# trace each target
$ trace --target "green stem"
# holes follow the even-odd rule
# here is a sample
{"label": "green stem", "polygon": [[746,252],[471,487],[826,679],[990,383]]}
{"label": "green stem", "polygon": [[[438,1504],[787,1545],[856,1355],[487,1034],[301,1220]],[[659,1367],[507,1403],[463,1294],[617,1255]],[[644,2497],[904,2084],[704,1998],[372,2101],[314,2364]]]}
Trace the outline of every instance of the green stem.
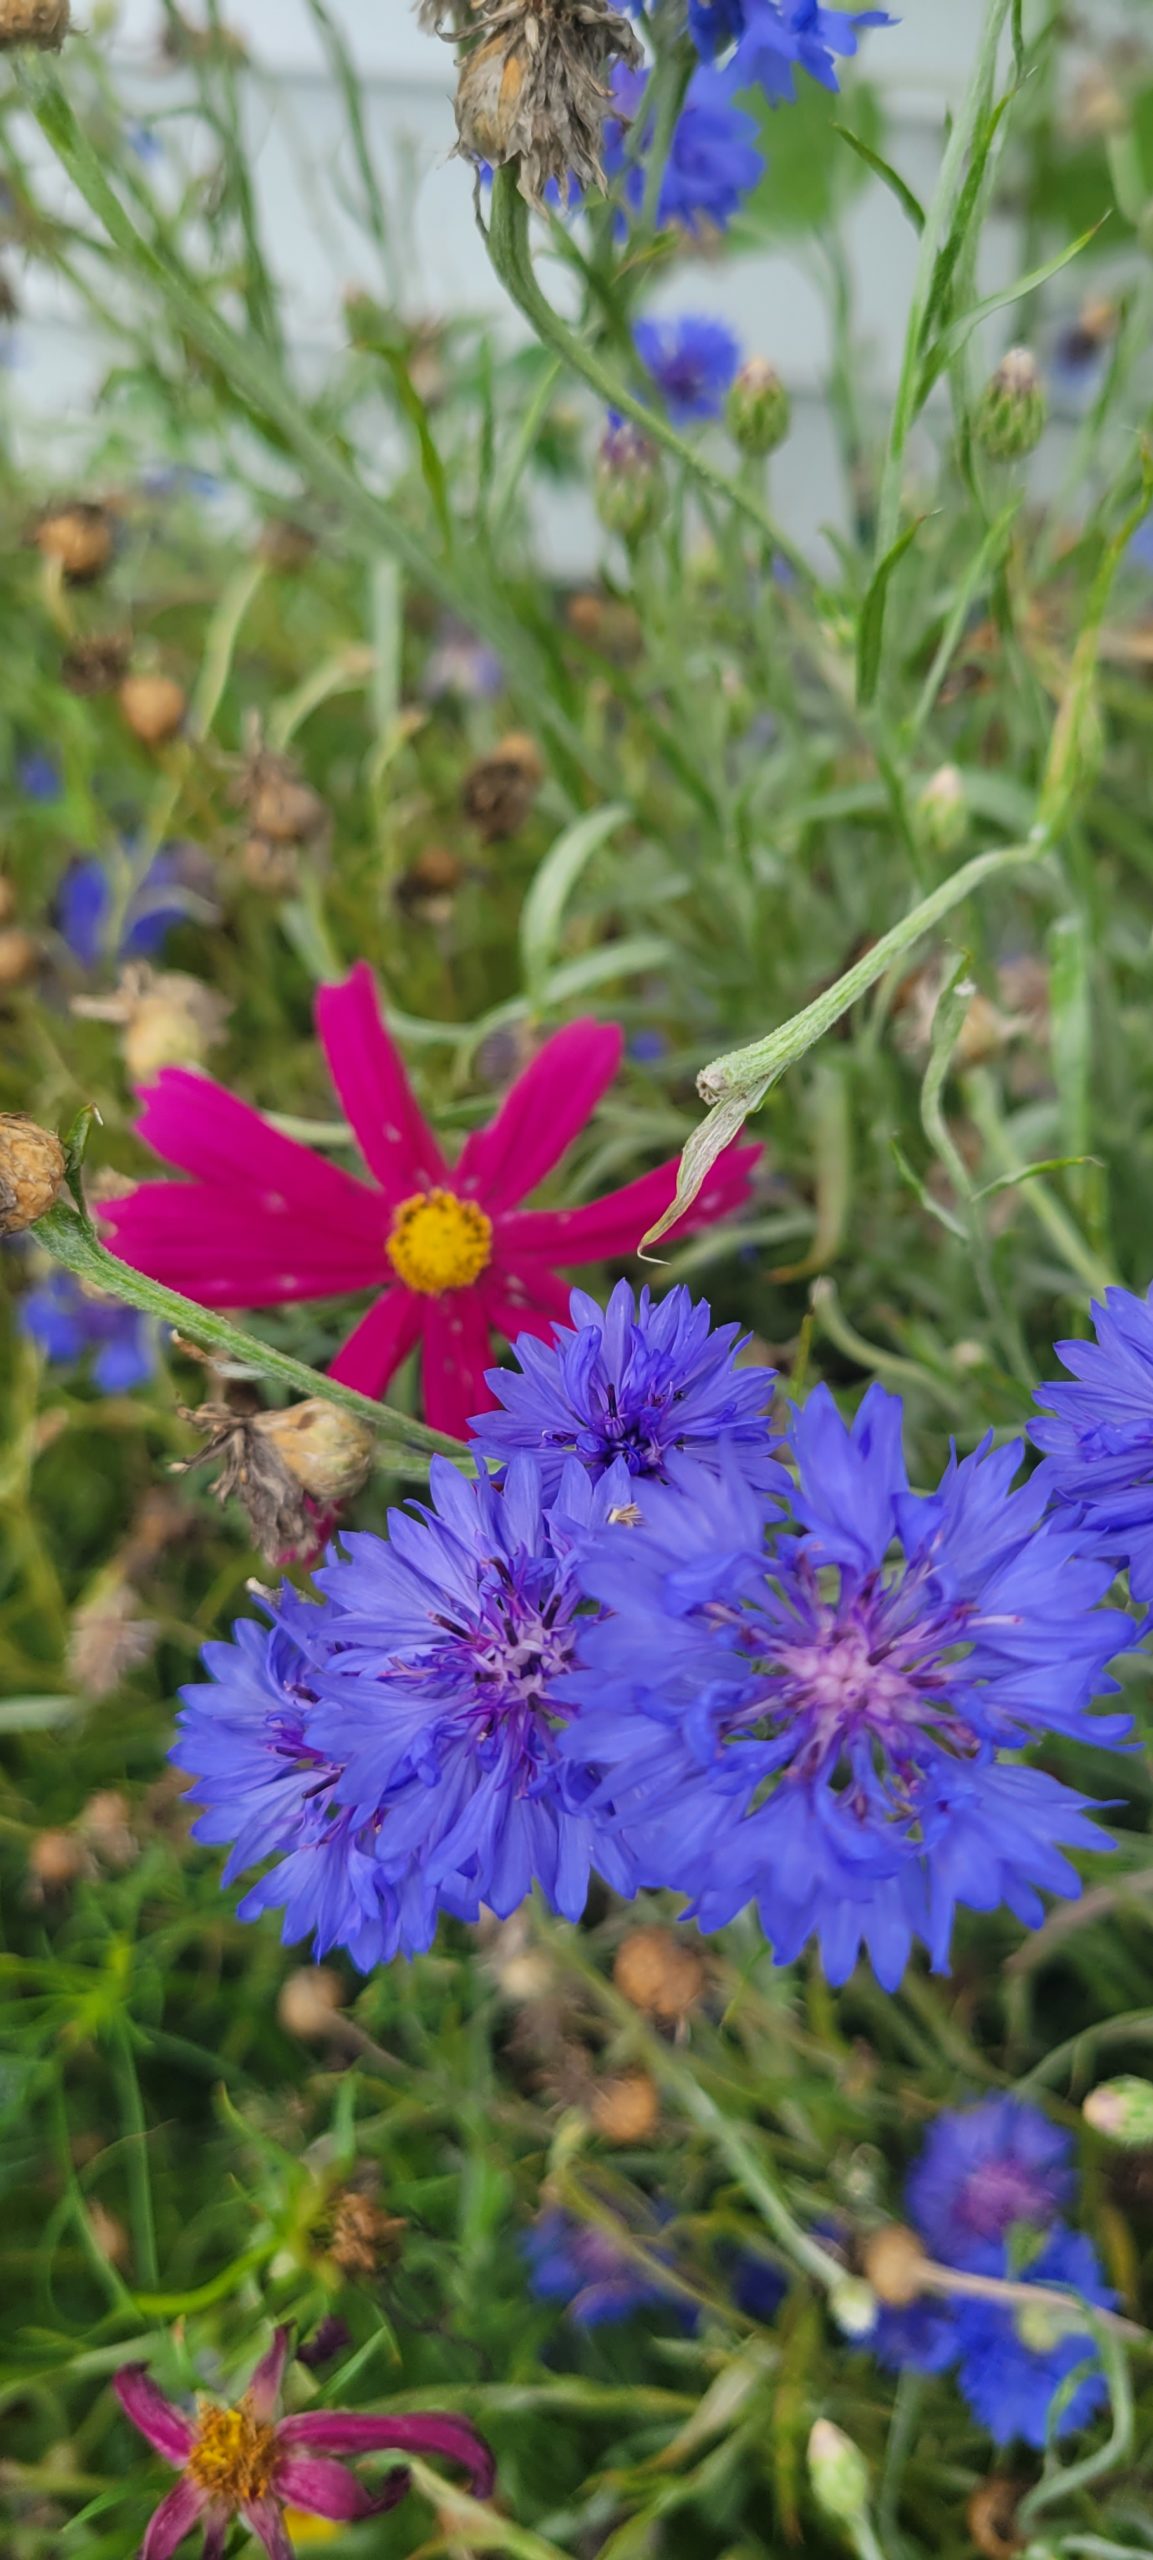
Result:
{"label": "green stem", "polygon": [[128,1266],[101,1245],[90,1227],[76,1213],[58,1204],[32,1230],[37,1242],[80,1280],[172,1326],[189,1339],[295,1389],[301,1396],[327,1399],[365,1422],[396,1447],[423,1458],[439,1453],[460,1461],[465,1455],[463,1444],[345,1386],[239,1328],[223,1316],[179,1295]]}
{"label": "green stem", "polygon": [[751,492],[722,473],[672,428],[659,412],[640,401],[561,318],[542,291],[533,268],[529,246],[528,207],[519,192],[515,163],[495,172],[487,238],[490,258],[497,276],[542,343],[555,351],[597,394],[607,407],[630,419],[651,441],[671,454],[700,485],[745,516],[808,586],[812,578],[812,564],[790,543]]}
{"label": "green stem", "polygon": [[158,2283],[158,2264],[147,2147],[149,2129],[141,2095],[129,2030],[124,2019],[117,2023],[115,2039],[116,2066],[128,2144],[126,2153],[136,2260],[140,2276],[148,2288]]}

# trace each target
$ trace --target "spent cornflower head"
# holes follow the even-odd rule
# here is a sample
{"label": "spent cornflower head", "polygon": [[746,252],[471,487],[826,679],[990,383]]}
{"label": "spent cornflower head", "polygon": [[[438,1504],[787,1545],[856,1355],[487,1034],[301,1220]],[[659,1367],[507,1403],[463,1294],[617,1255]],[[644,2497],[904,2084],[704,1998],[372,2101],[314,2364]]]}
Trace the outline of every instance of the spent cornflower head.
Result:
{"label": "spent cornflower head", "polygon": [[487,2498],[495,2480],[489,2447],[463,2419],[447,2414],[377,2416],[327,2409],[283,2418],[279,2413],[283,2379],[291,2348],[291,2329],[280,2326],[235,2407],[201,2400],[194,2416],[164,2397],[144,2366],[127,2365],[114,2376],[115,2390],[132,2424],[181,2476],[152,2516],[141,2550],[141,2560],[166,2560],[199,2524],[203,2532],[203,2560],[221,2560],[231,2522],[238,2516],[272,2560],[293,2560],[284,2508],[348,2524],[395,2507],[411,2485],[406,2469],[392,2472],[375,2495],[342,2459],[383,2450],[442,2457],[464,2468],[474,2495]]}
{"label": "spent cornflower head", "polygon": [[587,1590],[615,1615],[587,1628],[574,1681],[583,1758],[604,1765],[603,1792],[627,1830],[642,1882],[686,1890],[705,1929],[721,1926],[754,1899],[778,1962],[789,1962],[815,1937],[830,1981],[845,1981],[863,1944],[883,1985],[895,1988],[918,1938],[946,1970],[956,1909],[1007,1906],[1029,1927],[1042,1918],[1041,1891],[1076,1894],[1080,1882],[1064,1850],[1101,1846],[1087,1799],[1019,1754],[1049,1734],[1118,1745],[1129,1728],[1125,1716],[1088,1714],[1130,1629],[1123,1615],[1100,1607],[1110,1570],[1079,1552],[1076,1536],[1044,1520],[1035,1483],[1012,1489],[1021,1451],[985,1448],[949,1465],[936,1493],[915,1496],[907,1485],[900,1400],[873,1386],[849,1428],[822,1387],[797,1416],[787,1443],[798,1474],[789,1521],[729,1463],[717,1479],[683,1466],[672,1484],[646,1487],[643,1521],[621,1546],[594,1540],[581,1567]]}
{"label": "spent cornflower head", "polygon": [[486,1380],[498,1405],[473,1420],[476,1445],[485,1456],[503,1463],[519,1452],[535,1456],[549,1494],[556,1493],[567,1459],[577,1457],[595,1481],[620,1460],[633,1480],[669,1482],[669,1456],[688,1456],[718,1472],[724,1452],[750,1482],[768,1488],[784,1481],[773,1455],[774,1440],[767,1415],[777,1373],[765,1368],[736,1365],[744,1341],[736,1324],[714,1328],[706,1301],[694,1302],[685,1286],[676,1286],[655,1302],[646,1286],[637,1297],[627,1280],[615,1285],[606,1308],[579,1289],[571,1294],[568,1326],[555,1326],[551,1344],[524,1335],[513,1347],[518,1369],[493,1369]]}
{"label": "spent cornflower head", "polygon": [[597,1779],[558,1746],[573,1709],[563,1687],[588,1610],[575,1568],[583,1543],[629,1500],[631,1479],[620,1464],[593,1485],[584,1467],[571,1461],[550,1504],[531,1458],[510,1464],[502,1491],[490,1479],[464,1480],[448,1462],[433,1460],[430,1504],[389,1514],[389,1538],[356,1533],[316,1576],[319,1602],[283,1592],[270,1629],[242,1620],[232,1641],[205,1648],[210,1683],[186,1689],[174,1761],[193,1778],[199,1838],[231,1845],[224,1882],[263,1858],[277,1860],[240,1902],[242,1920],[281,1908],[286,1942],[314,1933],[318,1955],[342,1945],[360,1969],[430,1946],[442,1912],[475,1922],[483,1904],[505,1918],[538,1883],[552,1907],[573,1921],[583,1912],[592,1864],[617,1891],[633,1889],[627,1846],[604,1815],[585,1813]]}
{"label": "spent cornflower head", "polygon": [[641,364],[675,426],[719,417],[741,361],[740,343],[726,324],[705,315],[687,314],[663,320],[647,319],[636,322],[633,333],[635,348]]}
{"label": "spent cornflower head", "polygon": [[1153,1601],[1153,1288],[1143,1298],[1114,1286],[1091,1308],[1095,1339],[1059,1341],[1055,1351],[1071,1377],[1044,1383],[1035,1393],[1043,1415],[1031,1425],[1031,1437],[1044,1456],[1037,1478],[1058,1512],[1070,1520],[1093,1549],[1127,1570],[1133,1595],[1141,1602]]}
{"label": "spent cornflower head", "polygon": [[616,62],[636,67],[642,52],[629,21],[605,0],[480,0],[460,67],[455,113],[462,153],[495,169],[516,161],[520,191],[532,205],[543,205],[550,185],[563,190],[571,177],[580,188],[604,187],[603,131],[611,109],[611,72]]}
{"label": "spent cornflower head", "polygon": [[[691,78],[673,133],[657,199],[656,219],[659,226],[676,226],[694,233],[706,226],[724,230],[764,173],[765,162],[758,148],[756,119],[734,104],[724,80],[704,65]],[[644,205],[647,186],[646,158],[653,146],[654,128],[647,107],[649,74],[620,66],[613,77],[614,118],[606,125],[604,161],[607,175],[621,178],[625,204],[638,214]],[[629,131],[642,126],[638,151]]]}
{"label": "spent cornflower head", "polygon": [[1071,2201],[1075,2187],[1072,2138],[1035,2108],[1007,2096],[996,2096],[969,2110],[942,2113],[932,2127],[907,2184],[908,2213],[930,2256],[954,2266],[996,2272],[1001,2268],[1006,2240],[1017,2229],[1046,2233]]}
{"label": "spent cornflower head", "polygon": [[[584,1018],[551,1036],[519,1076],[491,1123],[471,1134],[453,1165],[418,1108],[401,1060],[382,1022],[370,970],[360,963],[343,983],[320,989],[317,1024],[335,1085],[373,1178],[366,1183],[288,1137],[204,1074],[167,1067],[144,1092],[140,1135],[191,1181],[143,1183],[107,1209],[111,1247],[123,1261],[210,1307],[251,1308],[371,1291],[373,1301],[330,1367],[338,1380],[376,1397],[418,1343],[422,1347],[425,1414],[432,1426],[463,1437],[470,1416],[484,1406],[492,1334],[552,1336],[553,1323],[567,1316],[569,1294],[556,1269],[628,1254],[675,1195],[675,1159],[578,1209],[527,1209],[522,1205],[582,1131],[616,1072],[623,1044],[620,1029]],[[719,1159],[680,1233],[722,1217],[743,1202],[759,1148],[734,1143]]]}

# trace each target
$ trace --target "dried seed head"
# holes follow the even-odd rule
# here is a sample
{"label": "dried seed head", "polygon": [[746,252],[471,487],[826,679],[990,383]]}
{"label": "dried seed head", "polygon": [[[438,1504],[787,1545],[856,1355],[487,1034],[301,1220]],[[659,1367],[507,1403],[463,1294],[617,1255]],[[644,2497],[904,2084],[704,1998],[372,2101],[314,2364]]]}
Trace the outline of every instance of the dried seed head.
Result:
{"label": "dried seed head", "polygon": [[37,1884],[46,1892],[63,1892],[87,1870],[88,1862],[83,1845],[73,1833],[63,1828],[43,1830],[33,1839],[28,1856],[29,1869]]}
{"label": "dried seed head", "polygon": [[656,2086],[648,2074],[636,2070],[602,2083],[595,2091],[590,2106],[591,2120],[596,2131],[609,2143],[622,2146],[644,2142],[652,2136],[659,2119],[659,2096]]}
{"label": "dried seed head", "polygon": [[206,1405],[188,1418],[207,1435],[207,1445],[193,1465],[220,1462],[214,1492],[222,1504],[235,1496],[245,1511],[255,1546],[274,1565],[314,1561],[331,1535],[339,1505],[353,1496],[368,1478],[374,1443],[371,1430],[322,1399],[311,1399],[298,1406],[268,1413],[240,1414],[226,1406]]}
{"label": "dried seed head", "polygon": [[517,833],[530,814],[543,777],[543,768],[534,743],[524,732],[512,732],[499,741],[492,754],[476,763],[465,777],[462,792],[463,810],[486,842],[506,841]]}
{"label": "dried seed head", "polygon": [[360,1492],[370,1474],[376,1439],[370,1426],[326,1399],[317,1397],[290,1407],[256,1416],[252,1427],[274,1448],[296,1482],[322,1509],[333,1510]]}
{"label": "dried seed head", "polygon": [[277,843],[264,836],[252,834],[245,842],[241,855],[241,870],[248,885],[264,895],[282,897],[294,895],[300,880],[299,846]]}
{"label": "dried seed head", "polygon": [[342,2274],[349,2277],[373,2278],[398,2261],[406,2227],[404,2218],[387,2214],[371,2193],[349,2187],[334,2195],[325,2220],[324,2253]]}
{"label": "dried seed head", "polygon": [[124,1582],[99,1591],[74,1613],[67,1651],[68,1673],[78,1689],[88,1700],[99,1701],[111,1695],[129,1673],[152,1658],[160,1631],[155,1623],[142,1615],[138,1595]]}
{"label": "dried seed head", "polygon": [[220,994],[186,972],[156,972],[146,963],[130,963],[122,972],[117,989],[110,997],[77,997],[71,1009],[82,1018],[115,1023],[122,1031],[121,1049],[132,1083],[143,1084],[167,1065],[201,1066],[210,1048],[221,1038],[231,1007]]}
{"label": "dried seed head", "polygon": [[56,1204],[65,1181],[65,1158],[58,1138],[23,1114],[0,1114],[0,1235],[24,1232]]}
{"label": "dried seed head", "polygon": [[[91,502],[78,500],[43,512],[35,526],[33,538],[43,557],[58,563],[68,585],[84,585],[96,581],[110,565],[114,546],[113,518],[104,506]],[[4,0],[0,0],[0,19],[2,23]]]}
{"label": "dried seed head", "polygon": [[631,1932],[623,1941],[614,1963],[613,1978],[616,1987],[635,2008],[664,2020],[675,2021],[686,2016],[701,1996],[705,1977],[703,1961],[695,1949],[669,1931],[658,1927],[644,1927]]}
{"label": "dried seed head", "polygon": [[580,187],[604,187],[602,148],[605,118],[614,112],[610,76],[617,61],[637,68],[643,56],[629,21],[603,0],[487,0],[474,0],[471,25],[476,37],[461,63],[456,102],[459,148],[465,156],[496,168],[519,160],[519,190],[531,204],[541,205],[550,180],[566,191],[570,175]]}
{"label": "dried seed head", "polygon": [[77,1831],[105,1867],[124,1870],[134,1864],[139,1856],[139,1843],[131,1827],[131,1808],[128,1798],[118,1789],[98,1790],[88,1799],[77,1820]]}
{"label": "dried seed head", "polygon": [[0,928],[0,991],[18,988],[29,983],[37,975],[41,957],[40,945],[33,934],[15,925]]}
{"label": "dried seed head", "polygon": [[300,1968],[286,1977],[278,1996],[277,2013],[280,2024],[290,2033],[306,2041],[322,2041],[331,2033],[346,1999],[341,1977],[331,1968],[324,1965]]}
{"label": "dried seed head", "polygon": [[288,518],[270,518],[262,528],[257,546],[259,556],[272,571],[282,574],[297,573],[309,563],[316,549],[316,539],[307,528]]}
{"label": "dried seed head", "polygon": [[68,648],[61,661],[61,678],[68,690],[79,697],[92,697],[114,691],[124,678],[129,661],[130,643],[123,634],[105,634],[78,641]]}
{"label": "dried seed head", "polygon": [[69,32],[71,19],[70,0],[0,0],[0,50],[24,44],[43,50],[58,50]]}
{"label": "dried seed head", "polygon": [[919,2298],[923,2289],[924,2251],[914,2232],[898,2224],[890,2224],[869,2235],[862,2251],[862,2266],[865,2277],[880,2301],[892,2308],[904,2308]]}
{"label": "dried seed head", "polygon": [[1016,2517],[1027,2483],[1002,2476],[994,2475],[980,2483],[971,2494],[966,2507],[966,2519],[974,2545],[984,2560],[1011,2560],[1026,2548],[1024,2538],[1016,2531]]}
{"label": "dried seed head", "polygon": [[154,672],[126,676],[119,688],[118,699],[126,724],[134,736],[145,746],[155,747],[168,743],[178,735],[185,718],[188,703],[183,688],[171,677]]}

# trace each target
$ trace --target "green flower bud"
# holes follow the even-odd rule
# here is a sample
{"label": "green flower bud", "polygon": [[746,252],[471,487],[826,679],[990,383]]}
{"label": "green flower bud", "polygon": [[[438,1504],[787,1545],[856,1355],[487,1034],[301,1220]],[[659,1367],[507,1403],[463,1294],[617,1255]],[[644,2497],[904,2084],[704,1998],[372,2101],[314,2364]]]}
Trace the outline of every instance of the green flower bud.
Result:
{"label": "green flower bud", "polygon": [[943,855],[955,851],[965,835],[969,820],[968,798],[963,777],[957,765],[945,764],[929,777],[917,797],[915,811],[918,832],[931,849]]}
{"label": "green flower bud", "polygon": [[647,437],[631,424],[622,421],[608,426],[597,457],[595,492],[596,513],[605,529],[619,536],[629,545],[654,528],[663,512],[665,501],[664,481],[657,450]]}
{"label": "green flower bud", "polygon": [[1096,2131],[1125,2147],[1142,2148],[1153,2146],[1153,2084],[1133,2075],[1123,2075],[1096,2088],[1084,2102],[1082,2111],[1086,2120]]}
{"label": "green flower bud", "polygon": [[1010,461],[1027,457],[1039,443],[1046,422],[1047,404],[1036,363],[1028,348],[1010,348],[985,387],[976,411],[975,432],[978,445],[991,460]]}
{"label": "green flower bud", "polygon": [[860,2278],[846,2277],[830,2294],[829,2307],[832,2318],[844,2336],[857,2340],[867,2338],[876,2326],[878,2315],[878,2300],[872,2285]]}
{"label": "green flower bud", "polygon": [[738,370],[728,397],[726,418],[729,434],[741,452],[752,458],[766,458],[783,443],[789,431],[791,416],[790,397],[775,368],[763,358],[754,355]]}
{"label": "green flower bud", "polygon": [[808,2466],[814,2497],[825,2516],[846,2525],[856,2524],[867,2514],[869,2495],[869,2471],[864,2457],[852,2440],[830,2420],[821,2417],[813,2424],[808,2443]]}

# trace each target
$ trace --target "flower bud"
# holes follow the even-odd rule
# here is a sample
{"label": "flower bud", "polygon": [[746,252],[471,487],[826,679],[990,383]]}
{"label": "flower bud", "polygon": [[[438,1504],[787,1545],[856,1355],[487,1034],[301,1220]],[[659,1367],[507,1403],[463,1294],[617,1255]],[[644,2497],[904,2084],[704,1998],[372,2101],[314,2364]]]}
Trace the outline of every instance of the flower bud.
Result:
{"label": "flower bud", "polygon": [[247,785],[244,804],[254,832],[278,845],[299,845],[309,843],[326,832],[330,817],[323,799],[298,775],[289,760],[262,753]]}
{"label": "flower bud", "polygon": [[163,972],[152,976],[131,1000],[120,1046],[131,1083],[138,1086],[148,1083],[166,1065],[201,1066],[210,1047],[221,1037],[230,1007],[224,997],[184,972]]}
{"label": "flower bud", "polygon": [[1047,403],[1034,357],[1028,349],[1021,347],[1010,349],[989,380],[978,404],[974,423],[976,439],[982,451],[993,461],[1011,461],[1027,457],[1039,443],[1046,421]]}
{"label": "flower bud", "polygon": [[351,2186],[332,2196],[322,2230],[317,2234],[324,2255],[343,2277],[370,2279],[382,2273],[399,2259],[407,2225],[404,2218],[386,2213],[373,2194]]}
{"label": "flower bud", "polygon": [[371,1471],[376,1439],[371,1426],[324,1398],[310,1398],[301,1404],[256,1416],[253,1426],[272,1447],[305,1494],[325,1511],[334,1510],[361,1491]]}
{"label": "flower bud", "polygon": [[81,698],[95,697],[115,691],[126,675],[129,661],[129,643],[121,634],[111,633],[77,640],[64,652],[61,662],[61,679],[69,691]]}
{"label": "flower bud", "polygon": [[606,429],[597,458],[594,493],[597,516],[606,530],[619,536],[627,544],[635,543],[654,528],[664,512],[666,492],[658,450],[640,430],[626,422],[617,422]]}
{"label": "flower bud", "polygon": [[869,2284],[882,2303],[892,2308],[904,2308],[920,2297],[925,2259],[921,2244],[913,2231],[898,2224],[889,2224],[871,2234],[862,2251],[863,2272]]}
{"label": "flower bud", "polygon": [[654,2133],[659,2117],[659,2098],[656,2086],[648,2074],[636,2070],[602,2083],[595,2091],[590,2104],[591,2121],[596,2132],[608,2143],[623,2146],[644,2142]]}
{"label": "flower bud", "polygon": [[323,2041],[332,2031],[345,2001],[345,1990],[340,1976],[331,1967],[320,1965],[299,1968],[287,1976],[281,1987],[277,2003],[277,2018],[286,2031],[305,2041]]}
{"label": "flower bud", "polygon": [[131,1806],[126,1796],[118,1789],[104,1789],[96,1792],[88,1799],[77,1820],[77,1831],[104,1866],[123,1871],[136,1863],[140,1853],[140,1845],[131,1827]]}
{"label": "flower bud", "polygon": [[131,2253],[131,2243],[125,2225],[97,2199],[86,2206],[85,2217],[91,2237],[100,2255],[112,2266],[123,2267],[128,2263]]}
{"label": "flower bud", "polygon": [[1084,2100],[1082,2112],[1086,2120],[1097,2132],[1127,2148],[1153,2147],[1153,2084],[1134,2075],[1122,2075],[1099,2086]]}
{"label": "flower bud", "polygon": [[754,459],[771,455],[787,438],[791,420],[790,395],[775,368],[763,357],[752,356],[740,367],[727,397],[726,420],[729,434],[741,452]]}
{"label": "flower bud", "polygon": [[850,2438],[830,2420],[821,2417],[813,2424],[808,2443],[808,2468],[815,2499],[822,2512],[831,2519],[847,2525],[856,2524],[867,2515],[869,2495],[869,2472],[864,2456]]}
{"label": "flower bud", "polygon": [[917,797],[914,813],[919,834],[931,849],[943,855],[953,852],[964,838],[969,822],[969,803],[963,775],[955,764],[944,764],[928,778]]}
{"label": "flower bud", "polygon": [[296,893],[300,880],[299,847],[294,844],[281,844],[259,835],[251,835],[245,842],[241,856],[241,869],[245,880],[250,887],[264,895],[285,898]]}
{"label": "flower bud", "polygon": [[665,1928],[649,1927],[631,1931],[619,1948],[612,1973],[615,1987],[629,2003],[640,2011],[670,2022],[683,2020],[698,2000],[704,1986],[704,1965],[697,1951]]}
{"label": "flower bud", "polygon": [[994,2475],[978,2484],[967,2502],[966,2519],[971,2537],[983,2560],[1011,2560],[1025,2549],[1024,2538],[1016,2531],[1016,2517],[1027,2484],[1003,2475]]}
{"label": "flower bud", "polygon": [[27,1114],[0,1114],[0,1235],[20,1233],[29,1228],[55,1205],[65,1182],[65,1157],[58,1138],[35,1123]]}
{"label": "flower bud", "polygon": [[[110,565],[114,547],[113,520],[104,505],[79,500],[44,511],[35,528],[33,539],[43,557],[58,564],[67,583],[76,586],[94,583]],[[0,18],[4,1],[0,0]]]}
{"label": "flower bud", "polygon": [[63,1828],[45,1829],[36,1835],[29,1850],[28,1865],[35,1880],[46,1892],[63,1891],[84,1873],[88,1864],[83,1845],[74,1834]]}
{"label": "flower bud", "polygon": [[186,716],[187,702],[183,688],[172,678],[160,673],[140,673],[125,677],[119,688],[118,701],[127,726],[140,743],[153,748],[171,742],[179,732]]}
{"label": "flower bud", "polygon": [[878,2299],[871,2283],[848,2275],[830,2291],[829,2298],[830,2313],[841,2334],[853,2340],[862,2340],[870,2336],[876,2327],[878,2318]]}
{"label": "flower bud", "polygon": [[18,926],[0,927],[0,992],[17,988],[30,982],[37,974],[41,958],[40,945],[32,934]]}
{"label": "flower bud", "polygon": [[0,50],[24,44],[43,50],[58,50],[69,32],[71,19],[70,0],[0,0]]}
{"label": "flower bud", "polygon": [[487,843],[505,841],[515,835],[528,818],[543,779],[543,768],[533,740],[524,732],[511,732],[498,742],[491,755],[476,763],[465,777],[461,798],[465,813]]}

